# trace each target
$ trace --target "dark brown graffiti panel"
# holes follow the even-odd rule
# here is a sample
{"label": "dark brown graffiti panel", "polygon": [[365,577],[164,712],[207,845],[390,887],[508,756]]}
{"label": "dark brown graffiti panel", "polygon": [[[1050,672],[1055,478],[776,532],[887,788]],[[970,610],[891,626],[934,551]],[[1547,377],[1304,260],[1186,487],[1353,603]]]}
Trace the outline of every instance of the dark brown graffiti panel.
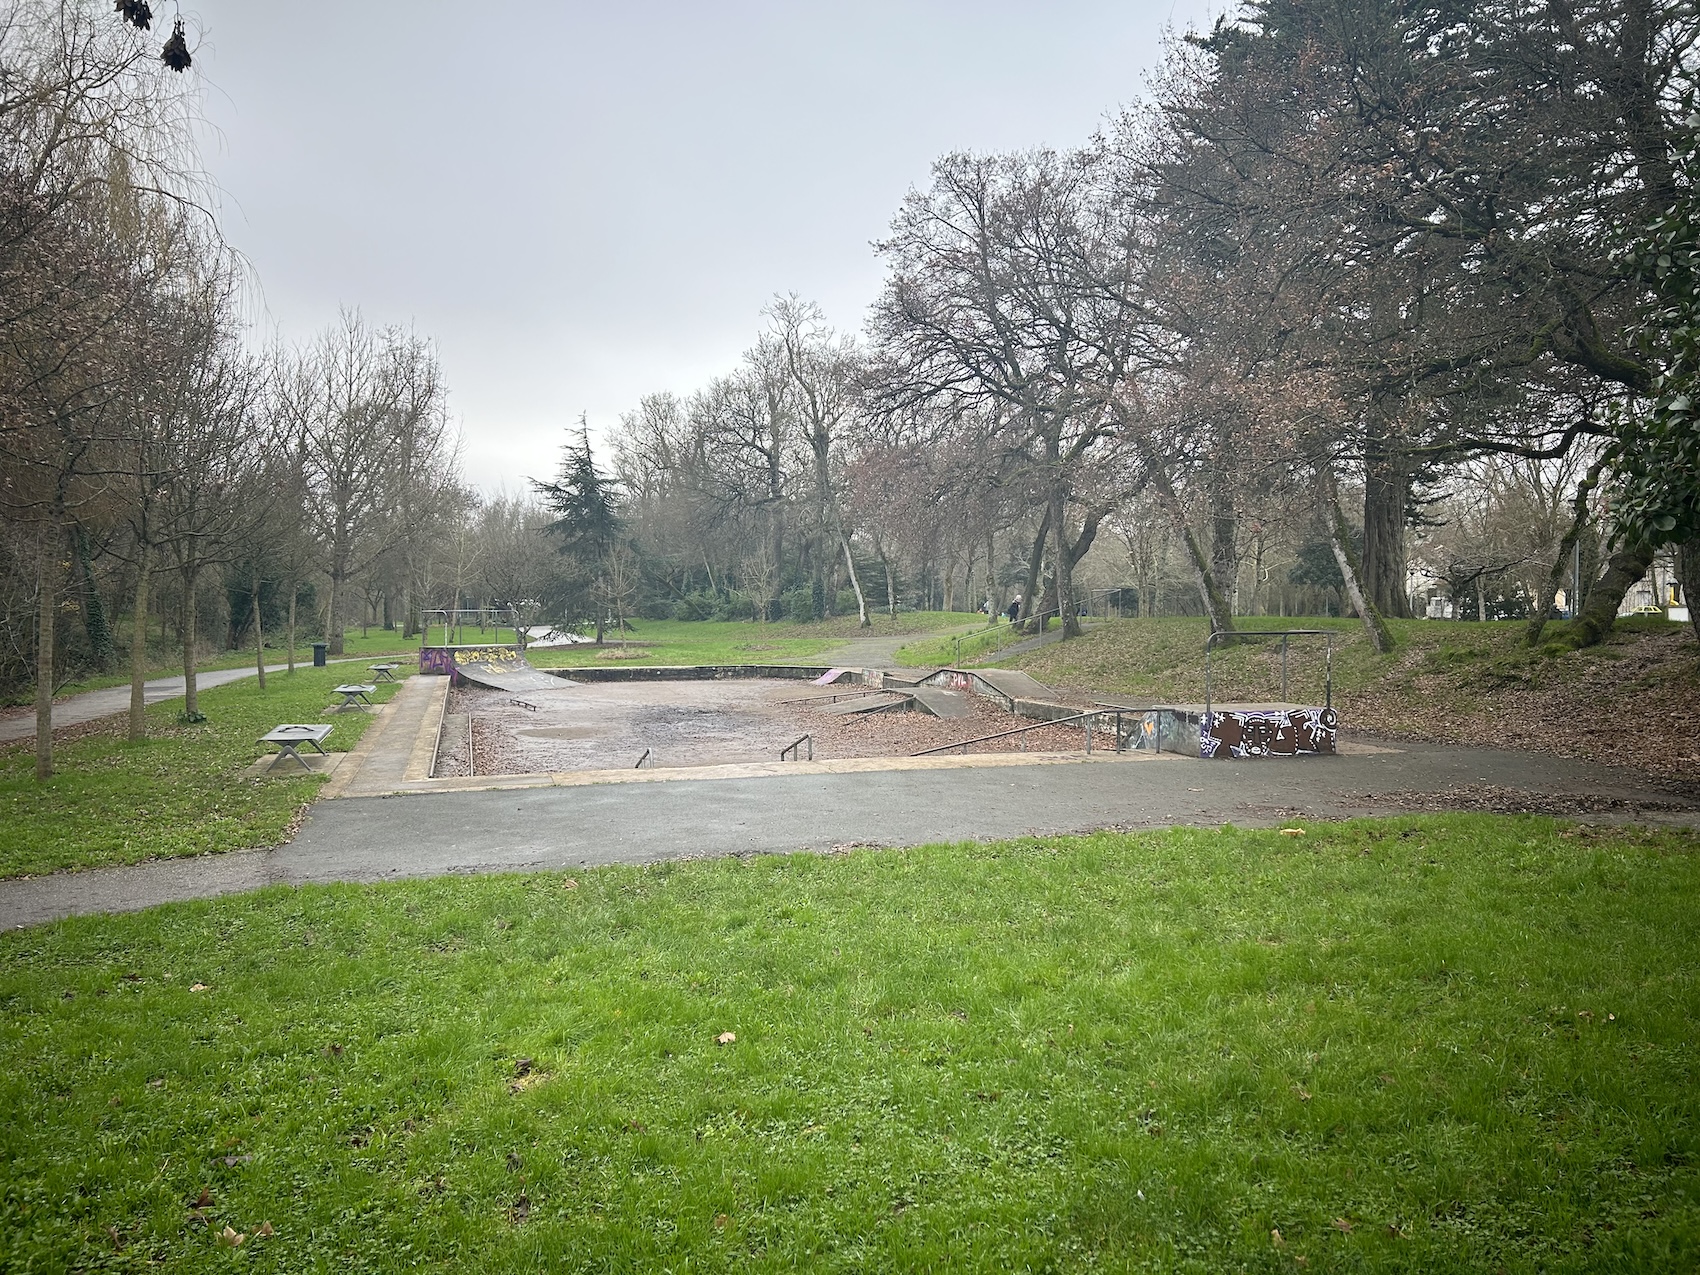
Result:
{"label": "dark brown graffiti panel", "polygon": [[1228,710],[1205,713],[1200,732],[1200,755],[1205,759],[1245,758],[1269,756],[1291,756],[1336,753],[1337,715],[1332,708],[1283,709]]}

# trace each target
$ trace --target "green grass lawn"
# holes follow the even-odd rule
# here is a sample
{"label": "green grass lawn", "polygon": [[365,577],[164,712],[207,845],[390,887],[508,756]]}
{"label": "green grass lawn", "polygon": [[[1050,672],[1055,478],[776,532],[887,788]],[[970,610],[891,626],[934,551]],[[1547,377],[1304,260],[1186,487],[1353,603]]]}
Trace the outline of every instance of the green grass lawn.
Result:
{"label": "green grass lawn", "polygon": [[0,935],[0,1268],[289,1271],[794,1270],[1693,1271],[1700,1256],[1699,846],[1692,836],[1584,829],[1533,818],[1445,816],[1272,831],[1182,831],[352,887],[288,889]]}
{"label": "green grass lawn", "polygon": [[582,667],[609,664],[658,665],[735,664],[768,664],[807,661],[859,638],[921,634],[972,623],[975,615],[944,612],[904,612],[893,616],[870,611],[871,627],[862,630],[855,615],[805,624],[786,622],[763,624],[747,621],[635,621],[623,641],[610,629],[606,647],[581,646],[533,650],[528,657],[536,667]]}
{"label": "green grass lawn", "polygon": [[[136,745],[123,740],[125,718],[112,718],[101,732],[55,745],[55,777],[43,784],[34,779],[33,739],[0,746],[0,877],[276,844],[324,778],[245,778],[238,772],[272,748],[255,741],[279,723],[330,721],[336,726],[325,746],[328,752],[351,749],[370,719],[363,714],[326,714],[331,687],[350,678],[346,666],[271,674],[264,692],[252,678],[200,692],[199,703],[207,723],[181,724],[182,699],[165,700],[148,709],[149,739]],[[395,688],[383,683],[373,700],[381,703]]]}

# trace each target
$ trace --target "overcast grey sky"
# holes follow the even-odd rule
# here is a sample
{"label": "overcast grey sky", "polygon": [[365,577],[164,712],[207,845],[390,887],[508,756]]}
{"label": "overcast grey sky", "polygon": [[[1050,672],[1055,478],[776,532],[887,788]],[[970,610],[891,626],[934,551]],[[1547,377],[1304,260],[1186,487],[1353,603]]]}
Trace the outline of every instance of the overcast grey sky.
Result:
{"label": "overcast grey sky", "polygon": [[869,245],[940,153],[1079,144],[1112,109],[1140,95],[1167,32],[1205,26],[1224,0],[854,3],[482,3],[201,0],[193,16],[210,124],[206,162],[225,194],[226,233],[257,270],[267,319],[286,340],[301,340],[351,304],[377,323],[410,323],[437,341],[464,436],[467,478],[487,489],[553,471],[562,428],[583,412],[602,430],[650,390],[689,391],[734,364],[775,292],[817,300],[837,327],[857,329],[881,279]]}

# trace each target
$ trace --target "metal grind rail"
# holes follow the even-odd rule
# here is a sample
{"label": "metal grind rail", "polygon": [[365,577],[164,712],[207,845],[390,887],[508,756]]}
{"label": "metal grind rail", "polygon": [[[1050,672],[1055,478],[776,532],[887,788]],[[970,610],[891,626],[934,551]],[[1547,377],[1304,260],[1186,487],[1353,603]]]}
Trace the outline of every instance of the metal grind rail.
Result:
{"label": "metal grind rail", "polygon": [[[1123,737],[1122,722],[1126,709],[1094,709],[1067,717],[1032,724],[919,751],[910,755],[917,757],[947,752],[959,748],[965,750],[973,745],[1015,736],[1024,736],[1029,732],[1055,726],[1084,723],[1085,737],[1085,751],[1089,756],[1093,750],[1093,738],[1096,719],[1111,716],[1115,722],[1114,733],[1115,743],[1113,751],[1119,753],[1123,751],[1122,743]],[[1021,751],[1026,751],[1024,738],[1021,742]]]}
{"label": "metal grind rail", "polygon": [[805,734],[782,749],[779,755],[779,760],[784,761],[788,759],[793,760],[805,759],[800,752],[801,747],[807,745],[806,760],[813,761],[813,744],[812,735]]}
{"label": "metal grind rail", "polygon": [[1324,636],[1326,640],[1325,707],[1332,708],[1332,645],[1334,630],[1295,629],[1291,630],[1253,630],[1210,633],[1206,643],[1205,713],[1211,713],[1213,705],[1212,664],[1213,650],[1219,639],[1224,642],[1281,637],[1281,696],[1284,703],[1288,700],[1288,658],[1289,638],[1293,636]]}
{"label": "metal grind rail", "polygon": [[883,688],[868,688],[852,691],[845,691],[827,695],[809,695],[777,701],[781,704],[837,703],[841,700],[897,693]]}
{"label": "metal grind rail", "polygon": [[634,765],[634,769],[648,768],[654,769],[656,765],[656,757],[653,749],[646,747]]}

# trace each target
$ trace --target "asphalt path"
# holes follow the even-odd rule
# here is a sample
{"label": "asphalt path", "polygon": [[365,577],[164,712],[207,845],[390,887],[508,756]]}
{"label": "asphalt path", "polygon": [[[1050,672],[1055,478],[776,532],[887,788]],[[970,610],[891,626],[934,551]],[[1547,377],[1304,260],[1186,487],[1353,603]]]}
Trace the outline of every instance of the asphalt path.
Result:
{"label": "asphalt path", "polygon": [[1691,824],[1700,819],[1700,804],[1676,799],[1623,770],[1511,751],[1400,744],[1389,749],[1331,757],[1207,762],[1170,755],[1061,764],[615,784],[339,799],[317,803],[296,838],[275,849],[0,882],[0,930],[83,913],[124,911],[284,883],[369,882],[438,875],[579,868],[717,856],[1000,838],[1117,828],[1274,824],[1296,816],[1329,819],[1398,813],[1442,798],[1441,804],[1494,804],[1563,811],[1588,808],[1607,818]]}
{"label": "asphalt path", "polygon": [[[129,711],[131,685],[126,684],[72,695],[53,703],[52,726],[56,730]],[[36,725],[34,708],[22,708],[0,715],[0,744],[34,737]],[[186,694],[185,678],[180,675],[151,679],[143,682],[144,702],[149,705]],[[257,674],[253,666],[232,669],[197,671],[197,690],[202,691]],[[386,657],[340,657],[328,663],[361,662],[375,663]],[[286,672],[288,665],[267,665],[267,673]],[[312,667],[309,661],[296,664],[298,668]]]}

